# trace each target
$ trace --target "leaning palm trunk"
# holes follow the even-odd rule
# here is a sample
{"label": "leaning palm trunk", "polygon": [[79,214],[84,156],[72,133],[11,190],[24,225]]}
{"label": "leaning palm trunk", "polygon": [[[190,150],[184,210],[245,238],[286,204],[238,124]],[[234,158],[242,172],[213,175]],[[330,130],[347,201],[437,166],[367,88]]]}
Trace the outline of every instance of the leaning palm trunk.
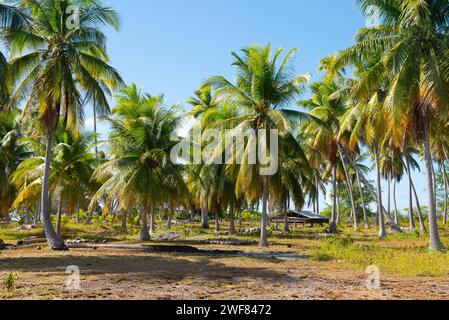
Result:
{"label": "leaning palm trunk", "polygon": [[332,169],[333,173],[333,177],[332,181],[333,185],[333,195],[332,214],[330,224],[329,231],[331,234],[335,234],[338,232],[337,229],[337,211],[336,213],[337,207],[337,192],[338,194],[337,187],[337,169],[336,164],[333,164],[333,168]]}
{"label": "leaning palm trunk", "polygon": [[268,179],[267,177],[263,177],[263,196],[262,201],[263,209],[262,207],[261,227],[259,247],[269,247],[268,238],[267,226],[268,222],[268,204],[269,190]]}
{"label": "leaning palm trunk", "polygon": [[415,198],[417,206],[418,217],[420,225],[420,229],[423,233],[427,233],[427,230],[425,225],[424,216],[421,207],[418,195],[414,184],[412,180],[412,188]]}
{"label": "leaning palm trunk", "polygon": [[46,152],[45,161],[43,182],[42,191],[42,200],[41,204],[42,214],[42,221],[45,233],[49,247],[53,250],[65,250],[66,247],[61,237],[56,233],[51,220],[51,204],[49,192],[50,180],[50,170],[52,147],[54,132],[54,130],[49,130],[47,135],[46,144]]}
{"label": "leaning palm trunk", "polygon": [[151,239],[148,228],[147,218],[147,214],[142,206],[141,211],[140,209],[141,226],[140,237],[140,241],[143,242],[151,240]]}
{"label": "leaning palm trunk", "polygon": [[385,227],[384,216],[382,213],[383,208],[382,203],[382,199],[381,178],[381,174],[379,162],[379,151],[377,145],[375,148],[376,175],[377,174],[376,178],[377,182],[378,211],[379,225],[379,238],[381,239],[385,238],[387,234],[386,233]]}
{"label": "leaning palm trunk", "polygon": [[[361,170],[355,163],[351,158],[347,157],[352,165],[358,173],[360,178],[365,186],[366,186],[373,199],[377,199],[376,200],[377,203],[379,198],[371,184],[370,184],[365,176]],[[401,233],[402,231],[400,227],[394,223],[393,219],[391,217],[383,206],[381,202],[380,204],[381,208],[385,218],[387,222],[390,226],[393,232]],[[342,148],[342,150],[346,155],[346,152],[344,148]]]}
{"label": "leaning palm trunk", "polygon": [[430,134],[428,124],[425,128],[424,141],[424,155],[426,171],[427,188],[429,201],[429,220],[430,242],[429,246],[430,250],[441,251],[443,248],[439,235],[437,218],[435,198],[434,195],[434,186],[432,177],[433,173],[432,168],[432,160],[430,146]]}
{"label": "leaning palm trunk", "polygon": [[356,171],[357,181],[360,192],[361,200],[362,204],[362,208],[364,217],[364,227],[367,231],[370,227],[369,226],[369,221],[367,212],[366,207],[365,200],[364,198],[362,185],[360,179],[359,174],[356,169]]}
{"label": "leaning palm trunk", "polygon": [[411,172],[410,161],[406,155],[405,157],[406,161],[407,171],[409,182],[409,214],[410,230],[414,230],[416,227],[414,218],[413,203],[413,184]]}
{"label": "leaning palm trunk", "polygon": [[358,231],[358,221],[356,212],[356,208],[354,199],[354,195],[353,186],[347,167],[345,158],[340,146],[339,145],[339,150],[342,162],[343,167],[345,174],[347,182],[349,193],[351,205],[351,213],[354,223],[354,229]]}

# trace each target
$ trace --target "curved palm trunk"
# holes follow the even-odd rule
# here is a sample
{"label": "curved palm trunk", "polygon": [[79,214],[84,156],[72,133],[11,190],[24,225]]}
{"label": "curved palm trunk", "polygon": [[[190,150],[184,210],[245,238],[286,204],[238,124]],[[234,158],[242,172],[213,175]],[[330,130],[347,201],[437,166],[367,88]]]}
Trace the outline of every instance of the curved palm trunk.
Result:
{"label": "curved palm trunk", "polygon": [[407,171],[409,182],[409,214],[410,230],[412,230],[416,229],[415,221],[414,219],[413,200],[413,182],[411,173],[411,169],[410,162],[407,156],[405,156]]}
{"label": "curved palm trunk", "polygon": [[[358,173],[363,183],[367,188],[371,195],[376,201],[377,203],[378,197],[376,193],[376,192],[372,186],[368,181],[363,173],[360,169],[351,158],[347,157],[352,165]],[[393,220],[384,207],[381,205],[384,217],[391,228],[393,232],[400,233],[402,232],[401,228],[395,224]],[[344,148],[342,148],[343,152],[347,153],[346,152]]]}
{"label": "curved palm trunk", "polygon": [[268,179],[267,177],[263,177],[263,191],[262,206],[263,204],[260,230],[261,228],[259,247],[269,247],[268,238],[267,226],[268,222],[268,204],[269,190]]}
{"label": "curved palm trunk", "polygon": [[65,250],[67,249],[62,239],[56,232],[51,221],[51,204],[49,192],[50,182],[50,177],[52,145],[53,142],[54,130],[49,130],[47,135],[46,144],[46,151],[43,182],[42,191],[41,207],[42,209],[42,221],[47,241],[49,246],[51,250]]}
{"label": "curved palm trunk", "polygon": [[332,183],[333,185],[333,196],[332,213],[329,230],[331,234],[335,234],[338,232],[337,229],[337,211],[336,213],[337,207],[337,192],[338,194],[337,185],[337,169],[336,164],[333,164],[333,169],[332,167],[333,175]]}
{"label": "curved palm trunk", "polygon": [[383,208],[382,203],[382,199],[381,178],[381,174],[379,162],[379,151],[377,145],[375,148],[375,154],[376,170],[377,178],[376,176],[377,184],[378,209],[379,227],[379,238],[381,239],[385,238],[387,234],[386,231],[385,227],[384,216],[382,212]]}
{"label": "curved palm trunk", "polygon": [[417,205],[417,207],[418,217],[420,225],[420,229],[423,233],[427,233],[427,229],[425,225],[424,216],[421,207],[418,195],[414,184],[412,179],[412,188],[415,198]]}
{"label": "curved palm trunk", "polygon": [[434,190],[432,165],[432,161],[430,145],[430,139],[429,124],[427,124],[425,128],[424,143],[424,155],[426,171],[427,188],[429,201],[429,220],[430,242],[429,246],[430,250],[441,251],[443,248],[439,235],[437,218],[435,198],[434,195]]}
{"label": "curved palm trunk", "polygon": [[358,171],[356,170],[357,181],[360,192],[361,200],[362,204],[362,208],[364,217],[364,227],[367,231],[370,227],[369,224],[369,220],[366,208],[365,199],[364,200],[363,190]]}
{"label": "curved palm trunk", "polygon": [[341,157],[342,163],[346,178],[348,187],[351,205],[351,213],[354,223],[354,229],[358,231],[358,221],[356,212],[356,208],[354,198],[354,193],[353,186],[347,167],[345,158],[343,153],[340,147],[339,148],[340,155]]}
{"label": "curved palm trunk", "polygon": [[148,228],[147,215],[143,206],[142,206],[140,211],[141,225],[140,236],[140,240],[141,242],[150,241],[151,239]]}

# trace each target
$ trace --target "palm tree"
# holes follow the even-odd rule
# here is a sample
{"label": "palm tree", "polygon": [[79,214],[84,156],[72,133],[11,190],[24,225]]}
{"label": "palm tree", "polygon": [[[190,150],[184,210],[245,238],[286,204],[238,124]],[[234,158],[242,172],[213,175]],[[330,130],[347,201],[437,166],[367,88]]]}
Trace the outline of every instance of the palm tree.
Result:
{"label": "palm tree", "polygon": [[[58,203],[58,211],[56,227],[56,233],[61,237],[61,220],[63,208],[72,216],[84,201],[89,185],[90,180],[97,162],[95,155],[89,151],[94,141],[94,134],[75,134],[70,130],[64,130],[60,128],[56,131],[50,166],[51,170],[50,181],[50,189],[54,201]],[[36,154],[35,156],[25,159],[18,167],[12,176],[12,180],[19,191],[14,203],[13,207],[17,207],[22,203],[28,199],[35,199],[41,193],[45,164],[45,159],[42,155]],[[45,150],[45,146],[41,145],[36,148],[38,150]],[[34,141],[35,148],[39,141]]]}
{"label": "palm tree", "polygon": [[[13,30],[18,30],[22,29],[27,26],[28,26],[30,19],[28,15],[12,1],[3,1],[0,4],[0,38],[3,39],[5,32]],[[8,75],[8,70],[9,68],[7,60],[4,54],[0,50],[0,104],[3,105],[6,101],[9,94]]]}
{"label": "palm tree", "polygon": [[[237,79],[235,84],[221,76],[215,76],[206,81],[205,85],[208,85],[217,90],[217,96],[223,97],[236,104],[242,109],[242,115],[233,119],[236,129],[249,128],[256,130],[256,142],[262,135],[269,136],[268,130],[273,129],[279,130],[280,138],[292,136],[291,123],[288,118],[303,116],[298,112],[286,108],[303,92],[305,83],[310,79],[308,75],[293,76],[291,59],[297,50],[289,51],[283,61],[279,61],[283,50],[279,49],[273,54],[270,44],[263,47],[252,46],[242,50],[243,57],[233,53],[235,60],[233,64],[237,70]],[[260,174],[261,165],[242,164],[239,168],[236,184],[237,195],[244,195],[247,200],[253,203],[262,198],[262,207],[260,247],[268,247],[268,242],[267,226],[268,222],[268,201],[270,189],[269,177]],[[243,151],[248,155],[249,150],[247,146]]]}
{"label": "palm tree", "polygon": [[17,190],[11,181],[11,176],[15,171],[21,162],[30,155],[30,152],[26,146],[20,141],[22,137],[22,133],[19,127],[19,123],[18,119],[20,114],[17,109],[7,112],[0,112],[0,184],[0,214],[3,218],[8,219],[10,210],[17,194]]}
{"label": "palm tree", "polygon": [[[171,140],[172,133],[179,128],[181,120],[177,106],[168,109],[163,106],[163,96],[151,96],[143,93],[134,84],[124,89],[118,97],[117,105],[113,111],[114,117],[105,119],[111,124],[109,148],[113,158],[99,167],[94,174],[94,179],[104,183],[92,199],[91,206],[98,202],[100,198],[107,196],[107,203],[112,195],[120,200],[122,209],[139,208],[141,217],[141,228],[140,241],[150,241],[146,216],[157,200],[171,198],[167,195],[173,194],[173,201],[181,193],[187,194],[188,191],[183,179],[183,166],[170,162],[170,152],[177,142]],[[176,194],[172,191],[177,189]]]}
{"label": "palm tree", "polygon": [[299,101],[299,105],[305,107],[310,110],[310,114],[320,120],[320,123],[316,122],[312,122],[305,127],[305,135],[311,137],[311,144],[315,149],[320,150],[321,154],[325,155],[326,160],[330,165],[329,170],[332,180],[333,197],[332,208],[332,214],[330,228],[330,233],[337,233],[337,173],[340,155],[339,150],[339,146],[340,142],[338,138],[339,130],[339,120],[345,110],[345,105],[343,99],[333,99],[331,95],[341,89],[336,82],[329,80],[328,81],[315,83],[310,86],[312,93],[312,98],[304,101]]}
{"label": "palm tree", "polygon": [[[115,11],[96,0],[42,0],[32,1],[18,0],[19,6],[32,17],[29,27],[24,27],[17,30],[7,30],[4,34],[4,38],[13,55],[10,65],[10,71],[17,83],[8,105],[14,105],[21,101],[26,100],[24,112],[37,111],[38,118],[45,129],[46,149],[44,174],[42,186],[42,217],[44,228],[50,248],[57,250],[65,249],[65,245],[52,226],[50,218],[50,170],[53,141],[57,124],[61,120],[63,125],[77,130],[83,119],[82,93],[94,96],[99,105],[107,106],[107,101],[98,78],[117,87],[122,81],[118,72],[107,63],[108,59],[106,51],[106,36],[100,31],[102,26],[108,25],[118,29],[118,17]],[[68,21],[71,17],[70,11],[71,5],[79,8],[79,24],[71,25]]]}
{"label": "palm tree", "polygon": [[388,117],[395,134],[399,136],[405,125],[404,120],[413,119],[416,129],[415,134],[422,147],[424,156],[427,180],[427,188],[429,204],[430,250],[442,250],[443,247],[439,236],[434,189],[432,163],[432,153],[430,144],[432,123],[440,114],[444,114],[449,103],[448,86],[449,77],[448,58],[448,36],[446,31],[448,27],[448,20],[447,0],[401,1],[360,0],[356,2],[363,12],[375,15],[381,19],[379,25],[358,30],[357,43],[352,47],[340,53],[340,65],[357,62],[361,58],[377,53],[380,58],[374,66],[365,76],[364,88],[376,88],[384,81],[385,69],[392,78],[391,83],[388,87],[385,102],[385,106],[388,111]]}

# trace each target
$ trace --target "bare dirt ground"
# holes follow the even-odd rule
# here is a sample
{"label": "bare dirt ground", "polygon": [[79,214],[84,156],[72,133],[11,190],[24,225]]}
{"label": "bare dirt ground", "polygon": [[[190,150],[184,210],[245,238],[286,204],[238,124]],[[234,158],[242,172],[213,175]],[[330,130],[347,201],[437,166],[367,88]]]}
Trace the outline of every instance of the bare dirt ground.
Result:
{"label": "bare dirt ground", "polygon": [[[61,252],[37,251],[35,246],[18,250],[0,252],[0,275],[10,272],[17,272],[19,276],[17,288],[10,297],[0,288],[0,299],[96,299],[100,300],[119,299],[221,299],[231,300],[238,299],[271,299],[275,300],[326,299],[449,299],[449,279],[397,276],[390,274],[381,274],[381,290],[367,289],[366,284],[366,273],[359,271],[351,270],[342,266],[337,262],[316,262],[303,259],[285,261],[273,259],[248,258],[208,254],[151,254],[125,250],[103,249],[94,250],[84,249]],[[67,290],[65,286],[67,277],[66,268],[70,265],[79,266],[81,277],[81,290]]]}

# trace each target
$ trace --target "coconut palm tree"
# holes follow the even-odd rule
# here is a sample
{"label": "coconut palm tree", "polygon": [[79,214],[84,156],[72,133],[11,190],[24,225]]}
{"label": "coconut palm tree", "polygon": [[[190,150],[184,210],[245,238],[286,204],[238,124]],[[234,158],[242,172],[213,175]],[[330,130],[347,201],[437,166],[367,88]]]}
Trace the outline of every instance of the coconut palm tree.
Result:
{"label": "coconut palm tree", "polygon": [[[104,183],[92,199],[91,206],[98,202],[102,197],[106,196],[109,203],[110,197],[119,198],[123,210],[139,208],[141,218],[141,228],[140,241],[150,241],[150,235],[148,231],[147,216],[154,204],[161,199],[170,198],[166,195],[173,194],[176,202],[176,195],[189,193],[183,179],[183,166],[171,162],[170,155],[172,148],[178,143],[171,139],[173,133],[179,128],[181,121],[177,105],[167,109],[164,105],[163,96],[152,96],[143,93],[134,84],[122,91],[118,97],[116,106],[113,111],[113,117],[106,119],[111,126],[111,131],[108,144],[112,158],[97,169],[94,175],[94,179]],[[179,191],[173,193],[174,188]]]}
{"label": "coconut palm tree", "polygon": [[[290,50],[284,59],[280,61],[283,50],[279,49],[273,53],[270,44],[263,47],[252,46],[242,50],[242,56],[232,53],[235,59],[233,64],[237,70],[237,79],[235,84],[221,76],[212,77],[206,81],[205,85],[210,86],[216,90],[217,96],[222,97],[239,106],[244,114],[231,120],[235,123],[235,130],[246,129],[250,128],[256,131],[256,137],[252,142],[258,141],[264,135],[269,137],[269,130],[274,129],[279,131],[280,139],[292,135],[291,122],[288,118],[300,117],[305,115],[287,108],[303,93],[305,84],[309,79],[309,75],[301,75],[295,76],[292,70],[291,59],[297,50]],[[247,200],[253,203],[262,198],[262,207],[260,247],[268,247],[268,241],[267,227],[268,221],[268,203],[270,188],[269,177],[261,174],[261,164],[242,164],[239,169],[236,185],[237,195],[244,195]],[[246,156],[250,151],[248,145],[243,149]],[[268,147],[266,153],[270,152]]]}
{"label": "coconut palm tree", "polygon": [[[89,186],[90,179],[94,171],[97,161],[95,155],[89,151],[91,149],[94,139],[94,134],[75,134],[70,130],[65,130],[60,127],[56,132],[55,136],[54,147],[52,148],[50,184],[50,189],[54,202],[57,202],[58,211],[56,227],[56,233],[61,237],[61,220],[63,208],[72,216],[83,203]],[[22,203],[30,199],[35,199],[41,193],[45,164],[45,159],[42,155],[36,154],[35,156],[25,159],[18,167],[12,176],[12,180],[19,192],[12,207],[17,207]],[[39,150],[45,150],[45,146],[43,144],[35,149]],[[41,142],[34,140],[33,145],[35,146]]]}
{"label": "coconut palm tree", "polygon": [[[25,101],[24,114],[36,109],[38,118],[45,129],[46,150],[44,174],[42,186],[42,219],[49,247],[56,250],[65,249],[65,245],[52,226],[50,218],[50,172],[53,141],[58,122],[70,128],[78,129],[84,118],[82,94],[94,95],[98,104],[107,107],[107,100],[99,80],[117,86],[122,83],[119,73],[109,65],[106,49],[106,36],[99,30],[106,25],[118,28],[118,15],[114,10],[96,0],[42,0],[32,1],[18,0],[18,5],[32,18],[28,26],[15,30],[6,30],[3,36],[12,54],[10,69],[15,81],[15,88],[8,105],[15,105],[21,101]],[[80,12],[74,16],[71,12],[73,7],[77,7]]]}
{"label": "coconut palm tree", "polygon": [[11,181],[11,176],[23,160],[31,155],[30,150],[21,142],[22,134],[18,121],[20,114],[19,110],[16,109],[8,112],[0,112],[0,185],[0,214],[3,218],[8,219],[10,210],[17,194],[17,190]]}
{"label": "coconut palm tree", "polygon": [[321,154],[325,155],[327,162],[330,166],[329,170],[332,177],[333,200],[332,205],[332,214],[330,226],[331,233],[337,233],[337,173],[340,155],[339,150],[339,142],[338,138],[339,130],[339,120],[345,111],[345,105],[343,99],[333,99],[332,95],[340,89],[337,83],[331,80],[324,82],[318,82],[311,85],[312,98],[308,100],[299,101],[298,104],[310,110],[311,115],[319,119],[322,124],[315,122],[309,123],[305,128],[304,134],[311,137],[311,144],[314,149],[320,150]]}
{"label": "coconut palm tree", "polygon": [[389,120],[396,136],[401,136],[406,124],[406,119],[413,119],[416,129],[415,134],[423,149],[425,164],[429,205],[430,250],[439,250],[443,248],[439,235],[434,190],[432,162],[432,152],[430,144],[432,123],[440,114],[444,114],[449,103],[448,83],[449,79],[448,48],[448,37],[447,33],[449,12],[447,8],[447,1],[442,0],[402,1],[360,0],[356,2],[364,13],[370,14],[379,18],[379,24],[359,30],[356,44],[340,53],[340,61],[336,64],[345,65],[358,62],[361,58],[377,53],[379,58],[376,64],[365,74],[364,89],[378,88],[380,83],[384,82],[385,69],[391,76],[392,82],[387,88],[385,103]]}

